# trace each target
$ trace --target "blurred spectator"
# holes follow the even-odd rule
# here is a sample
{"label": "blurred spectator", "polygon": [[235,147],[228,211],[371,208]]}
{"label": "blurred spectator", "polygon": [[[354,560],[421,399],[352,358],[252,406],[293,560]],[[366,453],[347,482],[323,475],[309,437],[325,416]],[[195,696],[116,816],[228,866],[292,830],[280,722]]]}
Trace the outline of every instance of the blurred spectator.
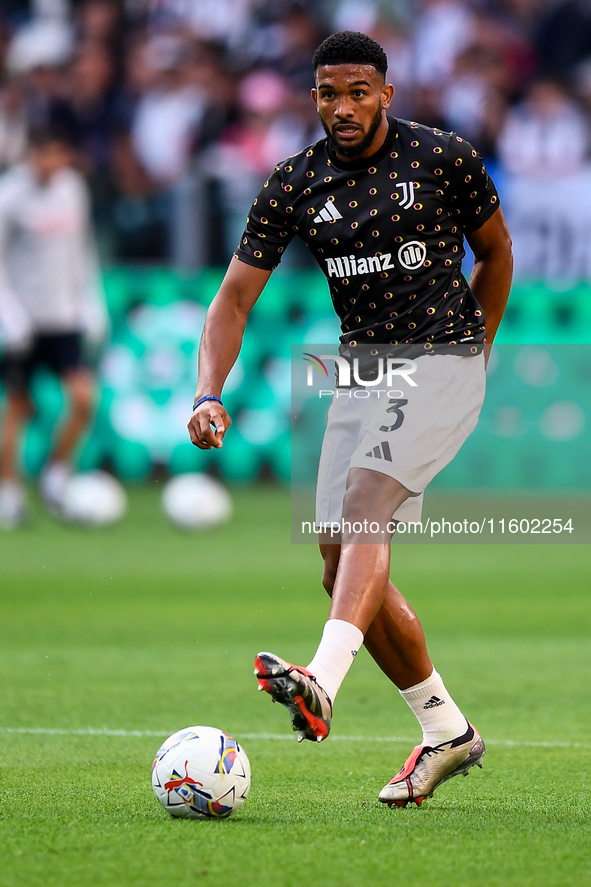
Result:
{"label": "blurred spectator", "polygon": [[506,212],[514,243],[516,275],[534,278],[543,276],[566,285],[590,272],[588,258],[591,229],[591,171],[589,163],[590,134],[589,121],[561,84],[554,80],[538,79],[532,83],[526,95],[526,99],[509,113],[499,139],[499,157],[509,176],[507,189]]}
{"label": "blurred spectator", "polygon": [[3,350],[0,371],[7,395],[0,448],[0,524],[8,528],[22,523],[26,515],[23,489],[19,477],[17,446],[21,430],[31,411],[29,388],[33,370],[44,364],[60,376],[68,396],[69,413],[41,478],[41,492],[49,508],[58,513],[69,470],[69,460],[90,419],[94,379],[83,361],[82,335],[98,343],[105,337],[107,318],[92,241],[87,190],[81,175],[72,167],[73,154],[63,136],[47,130],[34,137],[26,163],[13,169],[0,180],[0,324]]}
{"label": "blurred spectator", "polygon": [[163,34],[149,40],[144,49],[148,65],[152,72],[151,83],[138,102],[131,128],[133,144],[140,160],[148,173],[163,185],[170,185],[186,172],[191,154],[196,129],[202,118],[205,105],[205,96],[200,88],[187,80],[183,55],[185,48],[181,39],[172,34]]}
{"label": "blurred spectator", "polygon": [[258,71],[247,76],[241,83],[238,97],[242,115],[240,121],[226,133],[224,138],[210,157],[210,172],[219,182],[221,198],[226,222],[225,238],[227,256],[231,256],[238,243],[244,227],[244,219],[252,202],[252,194],[257,192],[279,159],[294,154],[317,137],[318,122],[314,114],[314,124],[310,128],[310,116],[301,113],[301,105],[292,104],[289,89],[285,79],[273,71]]}
{"label": "blurred spectator", "polygon": [[545,74],[564,79],[568,79],[576,65],[586,56],[591,55],[591,4],[586,0],[560,0],[555,4],[551,5],[547,14],[540,23],[536,41],[540,71]]}

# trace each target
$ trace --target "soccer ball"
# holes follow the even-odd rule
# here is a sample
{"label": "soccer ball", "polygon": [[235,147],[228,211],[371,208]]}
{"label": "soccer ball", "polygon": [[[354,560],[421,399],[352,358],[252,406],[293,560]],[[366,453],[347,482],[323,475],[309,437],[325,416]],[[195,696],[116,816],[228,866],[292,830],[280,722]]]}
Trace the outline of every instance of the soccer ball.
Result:
{"label": "soccer ball", "polygon": [[118,481],[106,472],[97,470],[74,475],[69,478],[66,484],[62,501],[62,515],[65,520],[75,523],[92,526],[99,526],[113,523],[121,519],[127,507],[127,499],[124,489]]}
{"label": "soccer ball", "polygon": [[197,819],[214,819],[227,818],[243,804],[249,792],[251,783],[250,765],[246,754],[236,740],[224,732],[210,726],[194,726],[178,731],[168,738],[158,751],[152,766],[152,785],[156,796],[162,805],[173,817]]}
{"label": "soccer ball", "polygon": [[232,514],[232,501],[229,494],[223,485],[207,475],[198,473],[189,473],[176,476],[166,484],[162,497],[162,506],[167,517],[176,525],[184,529],[205,529],[226,521]]}

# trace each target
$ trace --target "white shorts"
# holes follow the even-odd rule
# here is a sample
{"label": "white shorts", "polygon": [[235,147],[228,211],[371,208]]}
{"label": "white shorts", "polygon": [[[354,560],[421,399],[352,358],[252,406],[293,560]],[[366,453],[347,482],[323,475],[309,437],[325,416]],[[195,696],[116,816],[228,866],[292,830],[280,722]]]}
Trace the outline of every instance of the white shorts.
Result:
{"label": "white shorts", "polygon": [[340,522],[349,468],[366,468],[392,477],[412,493],[393,515],[397,520],[418,521],[421,517],[424,490],[435,476],[451,461],[476,425],[485,394],[485,374],[484,353],[472,357],[445,354],[420,357],[416,360],[417,368],[411,378],[417,386],[410,386],[408,377],[396,381],[397,389],[387,389],[384,383],[372,388],[336,389],[330,409],[320,457],[316,495],[316,522]]}

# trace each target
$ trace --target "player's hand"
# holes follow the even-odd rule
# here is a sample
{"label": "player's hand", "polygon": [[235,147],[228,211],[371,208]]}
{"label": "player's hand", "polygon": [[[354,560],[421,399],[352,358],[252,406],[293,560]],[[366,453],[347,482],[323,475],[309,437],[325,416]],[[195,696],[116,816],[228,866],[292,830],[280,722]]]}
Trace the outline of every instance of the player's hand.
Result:
{"label": "player's hand", "polygon": [[232,423],[231,418],[223,406],[216,401],[206,401],[195,409],[187,426],[191,441],[195,446],[205,450],[222,447],[224,435]]}

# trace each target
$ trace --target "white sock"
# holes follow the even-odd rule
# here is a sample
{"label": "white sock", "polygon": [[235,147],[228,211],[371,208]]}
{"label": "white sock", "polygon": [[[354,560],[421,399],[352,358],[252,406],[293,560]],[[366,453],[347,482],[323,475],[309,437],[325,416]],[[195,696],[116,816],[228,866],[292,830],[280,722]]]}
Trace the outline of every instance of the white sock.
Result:
{"label": "white sock", "polygon": [[426,680],[400,692],[403,697],[417,718],[423,730],[423,744],[433,746],[463,736],[468,728],[467,721],[447,691],[440,675],[434,669],[431,676]]}
{"label": "white sock", "polygon": [[353,624],[337,619],[329,619],[325,625],[322,638],[315,655],[307,668],[314,676],[319,684],[325,691],[333,704],[337,693],[343,680],[354,660],[363,641],[363,633]]}

